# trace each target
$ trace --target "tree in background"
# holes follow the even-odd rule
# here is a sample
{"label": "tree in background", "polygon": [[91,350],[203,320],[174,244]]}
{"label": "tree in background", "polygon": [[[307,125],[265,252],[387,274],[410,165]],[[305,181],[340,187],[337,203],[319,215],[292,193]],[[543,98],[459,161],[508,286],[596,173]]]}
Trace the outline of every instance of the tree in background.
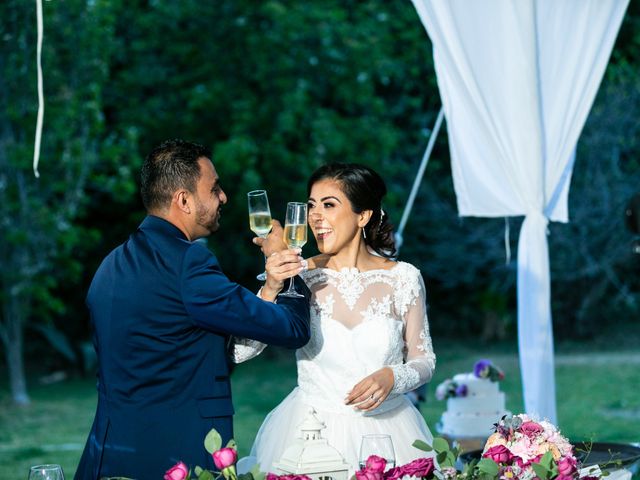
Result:
{"label": "tree in background", "polygon": [[31,323],[39,328],[58,349],[70,357],[74,353],[56,329],[52,328],[51,315],[68,313],[68,308],[54,293],[60,282],[78,283],[82,269],[76,250],[80,244],[92,242],[98,238],[97,232],[82,228],[75,222],[83,213],[86,202],[85,192],[87,185],[99,180],[97,166],[115,161],[124,153],[126,140],[110,137],[105,133],[102,106],[102,93],[107,77],[114,18],[112,9],[102,3],[79,0],[44,3],[45,41],[43,51],[46,106],[39,180],[34,177],[31,166],[37,97],[35,69],[36,33],[35,4],[17,0],[2,2],[0,7],[0,112],[0,229],[2,236],[0,243],[0,301],[2,308],[0,319],[0,335],[8,367],[12,398],[16,404],[28,404],[23,358],[23,334],[25,326]]}
{"label": "tree in background", "polygon": [[[177,136],[209,145],[230,201],[224,208],[221,231],[209,240],[229,277],[255,287],[255,274],[262,269],[262,257],[250,241],[245,192],[267,187],[274,217],[282,219],[287,201],[306,199],[306,177],[320,164],[333,161],[366,163],[382,173],[390,190],[384,208],[398,222],[440,104],[428,38],[411,2],[340,0],[277,1],[221,0],[215,2],[139,0],[45,2],[45,88],[47,100],[40,181],[30,174],[35,116],[35,5],[13,0],[0,4],[0,115],[1,303],[0,333],[11,372],[21,371],[22,334],[24,325],[68,327],[74,344],[58,348],[68,352],[89,335],[83,299],[97,263],[138,224],[144,215],[136,190],[140,160],[158,142]],[[638,4],[631,3],[604,86],[581,140],[570,196],[573,223],[549,227],[555,326],[568,329],[577,321],[619,307],[628,314],[638,296],[635,270],[625,263],[624,240],[624,233],[613,225],[617,241],[600,234],[606,211],[611,219],[637,180],[637,119],[637,101],[624,92],[638,87]],[[515,242],[520,220],[510,219],[512,262],[505,264],[504,220],[458,218],[451,179],[446,134],[441,134],[406,232],[401,257],[421,267],[427,281],[434,331],[494,335],[497,329],[508,331],[515,325]],[[585,269],[575,238],[592,255],[588,263],[610,271],[605,288],[597,286],[604,270]],[[11,375],[14,398],[25,400],[24,376]],[[592,181],[582,175],[597,175],[602,197],[589,190]],[[611,261],[601,262],[595,253],[604,251]],[[603,122],[620,117],[621,121],[602,129]],[[53,329],[38,328],[54,341]],[[594,204],[600,214],[589,214]],[[310,244],[304,254],[314,253]]]}

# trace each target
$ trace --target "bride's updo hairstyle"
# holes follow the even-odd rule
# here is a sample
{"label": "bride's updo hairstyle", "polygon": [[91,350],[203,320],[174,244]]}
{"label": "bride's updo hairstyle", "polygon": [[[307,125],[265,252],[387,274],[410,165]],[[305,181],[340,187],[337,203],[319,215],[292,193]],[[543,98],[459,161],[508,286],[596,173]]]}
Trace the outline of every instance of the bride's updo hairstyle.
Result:
{"label": "bride's updo hairstyle", "polygon": [[393,233],[393,228],[386,213],[382,209],[382,200],[387,192],[386,186],[381,176],[369,167],[353,163],[333,163],[322,166],[313,172],[308,182],[308,196],[314,184],[322,180],[328,179],[337,181],[351,204],[352,211],[357,214],[369,209],[373,212],[369,221],[364,228],[365,238],[365,243],[378,254],[386,258],[395,257],[396,251]]}

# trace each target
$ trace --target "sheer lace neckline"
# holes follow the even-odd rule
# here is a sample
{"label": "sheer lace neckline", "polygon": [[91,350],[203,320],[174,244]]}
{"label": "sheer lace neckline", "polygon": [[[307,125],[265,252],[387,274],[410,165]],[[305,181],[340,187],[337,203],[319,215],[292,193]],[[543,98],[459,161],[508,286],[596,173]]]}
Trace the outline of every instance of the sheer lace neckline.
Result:
{"label": "sheer lace neckline", "polygon": [[317,267],[309,272],[318,271],[328,272],[332,274],[339,275],[349,274],[350,275],[365,275],[369,274],[378,273],[391,272],[400,266],[404,262],[397,262],[390,268],[379,268],[361,271],[356,267],[343,267],[338,270],[327,267]]}

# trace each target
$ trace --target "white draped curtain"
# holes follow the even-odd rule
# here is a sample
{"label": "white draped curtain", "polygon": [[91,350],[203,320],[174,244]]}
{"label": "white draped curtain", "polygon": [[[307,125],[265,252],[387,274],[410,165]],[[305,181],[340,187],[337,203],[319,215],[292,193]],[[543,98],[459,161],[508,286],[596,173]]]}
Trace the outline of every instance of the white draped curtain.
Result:
{"label": "white draped curtain", "polygon": [[524,216],[518,244],[518,327],[520,363],[526,412],[557,422],[547,232],[548,220],[568,222],[567,200],[576,144],[599,86],[629,0],[412,0],[433,44],[434,61],[448,128],[453,177],[460,216]]}

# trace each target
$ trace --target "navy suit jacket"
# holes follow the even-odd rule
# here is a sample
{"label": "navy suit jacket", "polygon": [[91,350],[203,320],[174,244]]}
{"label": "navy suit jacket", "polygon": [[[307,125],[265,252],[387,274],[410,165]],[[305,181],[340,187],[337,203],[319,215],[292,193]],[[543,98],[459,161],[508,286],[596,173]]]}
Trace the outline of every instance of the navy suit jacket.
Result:
{"label": "navy suit jacket", "polygon": [[214,426],[222,436],[224,444],[233,436],[232,421],[233,410],[229,378],[227,347],[230,335],[255,339],[265,343],[294,348],[302,347],[309,339],[309,291],[300,279],[296,277],[296,288],[306,296],[301,299],[280,297],[277,304],[262,300],[253,293],[228,279],[222,272],[215,256],[203,245],[189,241],[179,229],[161,218],[148,215],[131,238],[107,256],[94,276],[87,297],[94,333],[94,345],[98,358],[98,402],[96,415],[75,478],[85,480],[111,476],[124,476],[140,480],[162,478],[165,471],[180,460],[192,467],[215,468],[212,459],[203,446],[204,436]]}

